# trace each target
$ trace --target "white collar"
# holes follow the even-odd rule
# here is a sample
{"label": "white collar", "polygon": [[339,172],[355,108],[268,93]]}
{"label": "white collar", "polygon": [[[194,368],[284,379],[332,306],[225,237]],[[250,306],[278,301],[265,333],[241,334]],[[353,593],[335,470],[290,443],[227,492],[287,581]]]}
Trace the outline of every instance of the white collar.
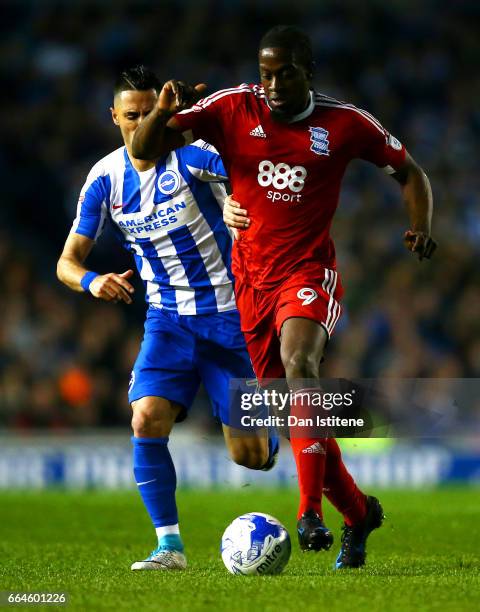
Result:
{"label": "white collar", "polygon": [[[308,105],[306,109],[300,113],[292,117],[287,123],[292,123],[300,121],[310,116],[313,111],[315,107],[314,98],[314,94],[312,90],[309,91],[310,100]],[[273,110],[269,104],[267,97],[264,98],[270,110]]]}

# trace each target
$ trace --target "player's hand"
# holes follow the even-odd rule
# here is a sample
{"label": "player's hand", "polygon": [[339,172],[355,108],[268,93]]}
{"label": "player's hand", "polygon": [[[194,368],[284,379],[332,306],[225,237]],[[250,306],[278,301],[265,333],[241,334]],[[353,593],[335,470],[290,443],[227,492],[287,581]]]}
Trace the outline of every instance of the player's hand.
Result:
{"label": "player's hand", "polygon": [[250,221],[247,210],[241,208],[241,204],[236,201],[230,195],[225,198],[223,212],[223,220],[228,227],[232,228],[236,239],[238,236],[238,230],[242,230],[247,229],[250,225]]}
{"label": "player's hand", "polygon": [[404,233],[404,243],[407,249],[412,252],[417,253],[420,261],[425,258],[430,259],[437,247],[437,243],[425,232],[408,230]]}
{"label": "player's hand", "polygon": [[164,84],[160,93],[157,103],[158,110],[172,114],[188,108],[197,102],[202,96],[207,89],[207,85],[203,83],[198,84],[194,86],[189,85],[181,81],[171,80]]}
{"label": "player's hand", "polygon": [[133,276],[133,270],[130,269],[121,274],[111,273],[100,275],[93,279],[89,287],[90,291],[94,297],[110,302],[111,301],[116,303],[122,301],[128,304],[132,303],[131,295],[134,291],[133,286],[129,283],[127,279]]}

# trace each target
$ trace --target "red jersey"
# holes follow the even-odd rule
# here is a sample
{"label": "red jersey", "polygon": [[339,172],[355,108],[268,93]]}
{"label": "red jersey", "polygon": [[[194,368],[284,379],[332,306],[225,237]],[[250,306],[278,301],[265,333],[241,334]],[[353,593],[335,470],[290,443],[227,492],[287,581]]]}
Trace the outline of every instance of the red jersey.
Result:
{"label": "red jersey", "polygon": [[335,251],[330,235],[331,222],[338,204],[341,182],[347,165],[354,157],[367,160],[392,173],[404,163],[406,152],[401,143],[387,132],[375,118],[359,108],[313,92],[307,109],[287,123],[281,123],[272,118],[262,85],[244,85],[219,91],[201,100],[190,109],[177,113],[175,117],[187,141],[202,139],[214,145],[222,156],[232,187],[234,199],[247,209],[251,221],[249,228],[240,232],[240,238],[233,244],[232,271],[237,279],[258,289],[271,288],[298,271],[314,272],[321,268],[335,268]]}

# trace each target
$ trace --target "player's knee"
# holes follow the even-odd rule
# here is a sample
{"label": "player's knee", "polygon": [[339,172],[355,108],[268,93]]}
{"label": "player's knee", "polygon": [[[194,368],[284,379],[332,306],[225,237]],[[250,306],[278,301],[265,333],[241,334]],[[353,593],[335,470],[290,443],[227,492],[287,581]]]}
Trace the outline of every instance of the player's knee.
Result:
{"label": "player's knee", "polygon": [[243,446],[238,445],[230,449],[231,458],[237,464],[250,469],[260,469],[267,463],[268,457],[268,449],[267,445]]}
{"label": "player's knee", "polygon": [[154,418],[147,411],[139,410],[134,412],[131,423],[133,432],[136,437],[165,437],[169,432],[162,421]]}
{"label": "player's knee", "polygon": [[135,437],[164,437],[168,436],[172,428],[175,418],[171,411],[165,407],[160,407],[148,402],[143,402],[139,401],[132,404],[133,412],[131,424]]}
{"label": "player's knee", "polygon": [[301,378],[317,378],[319,374],[319,367],[321,356],[316,355],[306,350],[298,349],[282,355],[282,360],[286,373],[286,377],[288,381]]}

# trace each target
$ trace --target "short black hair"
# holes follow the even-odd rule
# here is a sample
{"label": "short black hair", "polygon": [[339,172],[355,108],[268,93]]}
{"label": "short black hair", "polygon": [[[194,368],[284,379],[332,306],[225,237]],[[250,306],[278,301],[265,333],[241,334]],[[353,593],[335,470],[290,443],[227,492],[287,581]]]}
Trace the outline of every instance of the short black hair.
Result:
{"label": "short black hair", "polygon": [[155,73],[142,64],[123,70],[116,80],[114,86],[114,97],[123,91],[137,90],[142,91],[153,89],[158,93],[160,92],[162,85]]}
{"label": "short black hair", "polygon": [[294,26],[284,25],[279,25],[270,29],[262,38],[259,46],[259,50],[267,48],[279,48],[288,49],[294,52],[296,56],[300,61],[309,71],[313,71],[314,63],[312,47],[310,38],[300,29]]}

